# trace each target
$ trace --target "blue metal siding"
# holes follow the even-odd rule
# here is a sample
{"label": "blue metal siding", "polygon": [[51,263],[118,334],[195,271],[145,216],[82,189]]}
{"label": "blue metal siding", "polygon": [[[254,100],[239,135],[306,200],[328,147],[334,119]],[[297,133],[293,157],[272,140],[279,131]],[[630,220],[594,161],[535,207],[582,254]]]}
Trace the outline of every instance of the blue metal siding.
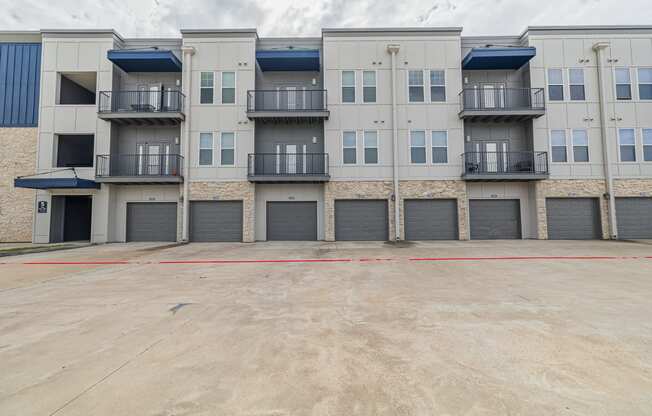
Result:
{"label": "blue metal siding", "polygon": [[38,114],[41,56],[41,43],[0,43],[0,127],[34,127],[38,125]]}

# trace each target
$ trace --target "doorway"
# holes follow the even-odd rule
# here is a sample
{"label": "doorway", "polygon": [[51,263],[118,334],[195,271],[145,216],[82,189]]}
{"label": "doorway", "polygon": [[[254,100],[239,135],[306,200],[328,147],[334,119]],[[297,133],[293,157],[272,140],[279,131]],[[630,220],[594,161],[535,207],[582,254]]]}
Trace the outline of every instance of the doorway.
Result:
{"label": "doorway", "polygon": [[50,231],[50,242],[55,243],[75,241],[90,241],[91,237],[92,209],[92,196],[88,195],[73,196],[69,195],[64,196],[58,195],[52,197],[51,206]]}
{"label": "doorway", "polygon": [[474,157],[472,162],[476,164],[481,172],[493,173],[506,172],[508,167],[508,141],[504,140],[490,140],[488,141],[477,141],[473,142],[473,153]]}

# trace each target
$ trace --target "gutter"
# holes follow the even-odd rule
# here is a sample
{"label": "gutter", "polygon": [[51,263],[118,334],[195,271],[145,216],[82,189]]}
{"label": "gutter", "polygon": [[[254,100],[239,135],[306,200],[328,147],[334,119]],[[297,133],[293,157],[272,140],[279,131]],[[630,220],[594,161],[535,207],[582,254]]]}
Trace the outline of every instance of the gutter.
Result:
{"label": "gutter", "polygon": [[400,241],[400,205],[399,182],[399,177],[398,166],[399,162],[398,153],[398,136],[396,90],[396,56],[401,46],[397,44],[387,44],[387,50],[391,55],[391,63],[392,107],[392,130],[393,176],[393,186],[394,190],[393,197],[394,202],[395,228],[395,241]]}

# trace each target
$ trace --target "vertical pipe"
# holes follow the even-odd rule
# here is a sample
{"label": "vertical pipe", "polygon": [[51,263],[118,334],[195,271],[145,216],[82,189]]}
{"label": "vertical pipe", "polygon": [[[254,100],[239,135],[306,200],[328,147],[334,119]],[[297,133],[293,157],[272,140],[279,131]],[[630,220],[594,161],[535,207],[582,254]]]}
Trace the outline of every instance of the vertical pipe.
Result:
{"label": "vertical pipe", "polygon": [[184,106],[184,111],[185,115],[184,126],[182,133],[182,141],[184,162],[183,167],[184,176],[183,181],[182,237],[182,241],[186,242],[189,241],[189,167],[190,116],[191,110],[192,74],[192,57],[195,52],[194,47],[182,46],[183,58],[183,68],[184,72],[183,89],[185,91]]}
{"label": "vertical pipe", "polygon": [[392,131],[393,139],[392,143],[393,159],[393,183],[394,193],[395,239],[396,241],[400,240],[400,204],[398,163],[399,165],[398,150],[398,136],[397,115],[396,92],[396,55],[399,51],[400,45],[396,44],[391,44],[386,47],[391,56],[391,69],[392,103]]}

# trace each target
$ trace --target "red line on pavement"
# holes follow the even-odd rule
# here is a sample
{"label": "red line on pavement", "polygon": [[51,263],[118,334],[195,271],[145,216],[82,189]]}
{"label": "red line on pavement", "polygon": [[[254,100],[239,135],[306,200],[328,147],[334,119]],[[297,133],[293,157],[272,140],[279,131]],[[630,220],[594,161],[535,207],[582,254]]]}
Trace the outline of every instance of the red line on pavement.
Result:
{"label": "red line on pavement", "polygon": [[264,259],[260,260],[186,260],[160,261],[159,264],[233,264],[256,263],[325,263],[348,262],[352,262],[354,259]]}
{"label": "red line on pavement", "polygon": [[17,264],[30,265],[106,265],[127,264],[131,263],[127,261],[32,261],[30,262],[17,263]]}
{"label": "red line on pavement", "polygon": [[[637,259],[642,258],[635,256],[501,256],[497,257],[443,257],[439,258],[435,257],[429,258],[409,258],[410,261],[469,261],[502,260],[610,260],[633,259]],[[652,258],[651,256],[644,258]]]}

